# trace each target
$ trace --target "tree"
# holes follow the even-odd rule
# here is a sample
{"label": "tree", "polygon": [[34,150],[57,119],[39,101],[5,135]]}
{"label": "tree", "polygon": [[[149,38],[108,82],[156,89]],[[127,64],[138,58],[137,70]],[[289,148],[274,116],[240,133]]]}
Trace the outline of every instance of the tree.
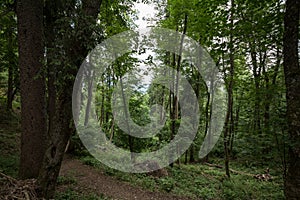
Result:
{"label": "tree", "polygon": [[229,65],[230,65],[227,90],[228,96],[227,112],[224,124],[224,142],[225,162],[225,166],[226,174],[229,178],[230,176],[229,163],[230,156],[229,154],[230,138],[232,134],[233,118],[233,93],[234,65],[234,42],[233,37],[234,23],[233,25],[234,18],[234,14],[235,4],[234,0],[231,0],[230,5],[231,3],[230,14],[230,26],[229,47],[229,58]]}
{"label": "tree", "polygon": [[44,46],[43,37],[43,0],[21,0],[17,2],[18,34],[19,56],[20,79],[21,98],[21,124],[22,128],[21,145],[21,152],[19,176],[24,179],[29,178],[35,178],[38,176],[46,148],[46,131],[47,125],[46,121],[45,90],[45,81],[43,71]]}
{"label": "tree", "polygon": [[79,6],[75,1],[45,1],[20,0],[17,4],[19,59],[19,63],[21,82],[22,129],[20,170],[19,173],[21,178],[38,178],[39,194],[42,197],[48,199],[54,197],[55,186],[63,157],[65,148],[73,129],[71,125],[72,115],[72,109],[71,105],[72,99],[72,87],[77,71],[88,52],[93,47],[95,39],[93,35],[97,18],[100,10],[101,0],[89,0],[81,1]]}
{"label": "tree", "polygon": [[300,0],[287,0],[286,5],[286,9],[284,23],[284,40],[283,38],[284,46],[283,52],[284,56],[284,69],[286,89],[287,111],[288,128],[290,143],[289,150],[289,154],[288,169],[287,176],[285,182],[285,194],[287,199],[298,199],[300,196],[300,128],[300,83],[300,77],[299,54],[299,24],[300,4]]}
{"label": "tree", "polygon": [[[96,20],[100,11],[101,0],[85,0],[81,2],[80,9],[76,9],[77,3],[73,1],[56,2],[46,1],[47,14],[46,19],[47,23],[45,29],[50,30],[54,23],[60,22],[62,23],[52,27],[64,33],[61,35],[59,34],[52,39],[50,35],[47,39],[49,50],[47,56],[48,59],[49,73],[54,76],[49,77],[54,82],[48,82],[49,93],[47,98],[52,109],[48,110],[49,122],[49,128],[47,134],[47,142],[43,162],[39,172],[38,181],[40,196],[48,199],[53,198],[56,184],[65,149],[69,139],[73,131],[72,118],[72,91],[70,87],[72,88],[77,72],[81,64],[87,55],[89,50],[94,46],[94,39],[92,36],[95,30]],[[72,20],[65,19],[67,14]],[[71,27],[74,22],[75,27]],[[62,50],[60,45],[58,44],[62,44]]]}
{"label": "tree", "polygon": [[15,16],[16,16],[15,10],[16,4],[13,2],[8,1],[4,1],[0,3],[1,8],[0,11],[1,20],[0,18],[0,25],[1,29],[0,34],[0,44],[1,48],[0,52],[0,72],[7,70],[7,75],[4,75],[3,80],[7,80],[6,104],[7,111],[12,111],[13,106],[12,105],[13,100],[19,88],[19,81],[17,59],[17,24]]}
{"label": "tree", "polygon": [[19,83],[18,78],[17,52],[17,36],[16,38],[17,33],[16,29],[17,27],[17,23],[15,17],[15,9],[16,3],[9,1],[1,1],[0,6],[1,7],[0,12],[0,28],[1,26],[0,35],[0,75],[1,81],[0,85],[4,84],[4,80],[6,82],[5,86],[7,86],[6,93],[6,111],[12,111],[12,103],[15,96],[19,88],[18,83]]}
{"label": "tree", "polygon": [[[208,50],[220,69],[224,72],[219,78],[224,78],[228,94],[228,111],[224,128],[224,136],[215,149],[211,152],[211,156],[225,157],[226,172],[229,176],[229,167],[230,155],[242,157],[252,155],[253,161],[262,162],[266,158],[278,161],[278,157],[274,157],[274,147],[278,146],[278,152],[284,154],[285,150],[284,144],[278,136],[284,137],[285,117],[280,113],[285,113],[285,100],[282,96],[285,92],[282,65],[282,41],[283,3],[279,0],[246,1],[236,0],[217,1],[213,0],[194,1],[182,0],[168,0],[166,9],[162,15],[167,17],[160,22],[163,27],[174,29],[191,37]],[[20,0],[18,4],[18,27],[19,31],[22,108],[23,146],[20,172],[32,175],[23,177],[37,177],[42,197],[52,198],[55,190],[55,184],[63,157],[66,144],[75,129],[72,121],[71,104],[71,91],[78,68],[90,50],[103,39],[129,29],[132,25],[126,14],[133,1],[69,0],[45,0],[36,4],[31,0]],[[210,133],[210,124],[214,100],[212,84],[206,84],[199,73],[184,60],[185,55],[157,51],[155,57],[148,58],[146,64],[153,63],[152,69],[159,75],[170,73],[174,80],[169,86],[175,90],[170,93],[166,87],[152,87],[147,91],[134,90],[134,97],[128,99],[128,106],[124,111],[127,118],[132,117],[140,126],[149,123],[150,107],[146,104],[161,104],[160,120],[168,118],[161,132],[153,138],[138,140],[128,136],[119,127],[114,118],[115,114],[110,104],[113,100],[113,89],[119,80],[126,93],[125,80],[122,84],[122,76],[127,72],[134,69],[138,63],[131,61],[133,55],[147,50],[140,49],[139,52],[132,52],[110,67],[98,82],[94,80],[81,86],[88,91],[94,86],[99,90],[96,94],[97,103],[96,110],[100,125],[106,130],[111,141],[118,146],[134,151],[148,151],[159,148],[173,139],[181,122],[181,107],[178,101],[179,73],[164,71],[154,64],[156,59],[175,69],[188,79],[195,91],[201,112],[197,137],[186,155],[186,160],[194,161],[194,153],[198,151],[204,135]],[[286,186],[288,193],[294,192],[298,183],[291,177],[297,177],[298,157],[297,120],[291,111],[297,111],[297,102],[298,74],[296,61],[291,59],[291,54],[298,56],[295,52],[297,38],[291,45],[291,28],[286,30],[285,62],[288,108],[291,142],[291,158]],[[11,69],[1,64],[1,76],[5,77],[10,86],[12,81],[8,75]],[[77,105],[78,116],[92,112],[93,107],[89,103],[85,110],[80,111],[81,105]],[[91,92],[84,94],[78,94],[77,100],[82,103],[86,97],[91,100]],[[2,44],[10,45],[9,37],[14,37],[7,31],[8,39],[0,38]],[[11,101],[12,88],[8,87],[8,101]],[[3,56],[6,52],[0,52],[1,61],[9,63]],[[287,22],[296,21],[292,16],[286,15]],[[0,46],[1,50],[6,48],[12,56],[13,49]],[[88,74],[84,74],[80,79],[84,80]],[[36,162],[30,161],[33,155]]]}

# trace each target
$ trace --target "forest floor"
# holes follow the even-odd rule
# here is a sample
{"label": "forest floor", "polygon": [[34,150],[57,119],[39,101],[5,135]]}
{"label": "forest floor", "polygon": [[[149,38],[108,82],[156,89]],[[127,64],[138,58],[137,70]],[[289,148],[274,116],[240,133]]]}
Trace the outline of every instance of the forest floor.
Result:
{"label": "forest floor", "polygon": [[[103,170],[97,168],[86,164],[78,158],[70,155],[65,155],[64,161],[63,161],[58,182],[56,199],[73,200],[93,200],[128,199],[132,200],[137,199],[181,199],[185,200],[190,198],[178,195],[176,196],[163,191],[150,191],[144,188],[128,183],[108,174]],[[0,106],[0,172],[6,176],[11,177],[11,180],[16,180],[17,176],[19,161],[20,129],[19,114],[11,114],[5,111],[5,109]],[[0,197],[2,199],[1,194],[5,192],[1,186],[6,185],[2,176],[0,176]]]}
{"label": "forest floor", "polygon": [[58,192],[65,191],[70,189],[79,193],[87,194],[90,193],[100,196],[108,197],[110,199],[124,199],[128,200],[141,199],[146,200],[155,199],[159,200],[174,199],[181,199],[183,200],[191,198],[177,196],[162,192],[158,192],[148,191],[144,189],[137,186],[133,186],[128,183],[121,181],[114,177],[107,175],[101,170],[95,168],[84,164],[79,160],[72,157],[67,154],[64,159],[60,173],[60,177],[68,177],[65,181],[60,179],[60,182],[64,184],[59,184]]}
{"label": "forest floor", "polygon": [[[231,177],[229,180],[224,174],[224,168],[215,166],[222,166],[223,162],[222,158],[210,158],[210,162],[215,164],[195,163],[186,165],[182,164],[180,166],[175,164],[173,168],[167,166],[168,176],[159,178],[154,177],[143,174],[133,174],[121,172],[110,168],[101,163],[94,158],[87,154],[77,155],[78,157],[66,155],[63,162],[57,186],[56,200],[100,200],[123,199],[197,199],[212,199],[216,200],[227,199],[284,199],[282,175],[275,162],[271,166],[255,164],[252,160],[246,159],[249,164],[240,159],[231,160]],[[16,180],[18,172],[20,149],[20,134],[21,130],[19,113],[8,113],[2,110],[0,104],[0,172],[9,176]],[[267,167],[270,167],[270,172],[272,179],[268,181],[255,179],[254,175],[263,174]],[[1,187],[4,179],[0,177],[0,199],[6,199],[1,197],[5,189]]]}

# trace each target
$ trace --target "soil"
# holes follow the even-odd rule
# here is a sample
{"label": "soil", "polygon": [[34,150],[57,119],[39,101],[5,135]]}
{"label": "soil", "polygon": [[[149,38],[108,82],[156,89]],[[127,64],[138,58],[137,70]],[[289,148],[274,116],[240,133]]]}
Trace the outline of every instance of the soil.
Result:
{"label": "soil", "polygon": [[135,199],[140,200],[167,200],[171,199],[178,200],[186,200],[191,198],[177,196],[167,193],[159,191],[157,192],[148,191],[139,187],[133,186],[128,183],[120,181],[114,177],[107,175],[102,171],[95,168],[91,166],[85,165],[80,161],[71,157],[66,157],[63,162],[60,173],[60,176],[70,176],[74,178],[76,184],[62,185],[58,187],[58,191],[62,191],[70,187],[77,192],[86,194],[93,193],[102,196],[108,197],[112,199],[116,199],[133,200]]}

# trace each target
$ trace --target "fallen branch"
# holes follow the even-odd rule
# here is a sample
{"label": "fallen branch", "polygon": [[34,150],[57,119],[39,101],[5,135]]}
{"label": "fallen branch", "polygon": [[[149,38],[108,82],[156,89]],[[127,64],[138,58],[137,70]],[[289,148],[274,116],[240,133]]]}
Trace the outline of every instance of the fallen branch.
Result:
{"label": "fallen branch", "polygon": [[205,162],[204,164],[209,166],[212,167],[218,168],[221,169],[224,167],[219,165],[218,165]]}
{"label": "fallen branch", "polygon": [[[233,169],[229,169],[230,172],[237,174],[248,176],[254,177],[256,175],[248,173],[234,170]],[[209,163],[203,163],[208,166],[217,168],[222,169],[223,169],[223,166]]]}
{"label": "fallen branch", "polygon": [[[230,172],[236,174],[244,175],[245,176],[249,176],[259,180],[266,181],[272,180],[272,176],[269,173],[269,168],[267,168],[265,174],[252,174],[244,172],[238,171],[231,169],[229,169]],[[222,169],[223,167],[224,166],[216,165],[217,164],[204,163],[205,165],[209,165],[208,166],[217,168]]]}
{"label": "fallen branch", "polygon": [[4,177],[4,178],[10,182],[12,184],[16,184],[18,181],[15,179],[11,177],[4,174],[5,173],[0,172],[0,176]]}
{"label": "fallen branch", "polygon": [[36,192],[36,179],[18,180],[5,174],[1,172],[0,173],[0,178],[2,178],[0,182],[0,189],[1,187],[0,194],[0,199],[7,200],[13,199],[28,200],[37,200],[38,198]]}
{"label": "fallen branch", "polygon": [[250,176],[254,177],[255,175],[249,173],[238,171],[231,169],[230,168],[230,172],[237,174],[248,176]]}

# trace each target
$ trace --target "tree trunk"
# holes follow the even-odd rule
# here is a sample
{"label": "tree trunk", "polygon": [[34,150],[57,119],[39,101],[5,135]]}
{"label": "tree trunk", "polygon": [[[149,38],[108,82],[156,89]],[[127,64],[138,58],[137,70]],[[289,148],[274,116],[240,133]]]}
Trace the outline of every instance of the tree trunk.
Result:
{"label": "tree trunk", "polygon": [[39,194],[42,197],[49,199],[53,198],[55,190],[56,182],[58,176],[66,146],[71,135],[72,131],[72,127],[70,124],[72,117],[72,108],[71,110],[72,98],[71,91],[67,92],[67,91],[59,96],[60,101],[57,104],[55,116],[54,118],[55,126],[52,126],[49,131],[49,135],[50,139],[45,155],[43,164],[38,178]]}
{"label": "tree trunk", "polygon": [[89,77],[88,80],[88,90],[87,105],[85,111],[85,117],[84,126],[87,126],[89,121],[90,114],[91,108],[92,103],[93,93],[94,71],[92,69],[88,72],[91,73],[87,76]]}
{"label": "tree trunk", "polygon": [[257,60],[257,53],[255,49],[254,49],[256,44],[254,43],[255,44],[250,43],[249,45],[251,50],[251,57],[253,66],[253,70],[252,70],[254,78],[255,88],[255,96],[254,113],[253,118],[254,120],[253,129],[255,132],[260,134],[261,132],[261,128],[260,109],[261,100],[260,95],[260,83],[261,69],[258,65]]}
{"label": "tree trunk", "polygon": [[[54,121],[54,112],[56,108],[56,100],[57,96],[56,91],[57,93],[55,82],[57,77],[56,76],[57,71],[55,70],[61,66],[56,66],[54,61],[56,56],[55,45],[55,41],[54,24],[56,19],[53,15],[52,17],[53,8],[51,4],[53,2],[50,0],[46,0],[45,3],[44,13],[45,19],[44,27],[45,31],[46,56],[47,76],[47,86],[48,96],[47,100],[48,128],[48,135],[46,136],[50,135],[49,131],[53,129],[51,128],[56,125]],[[50,138],[47,138],[47,142],[48,140]]]}
{"label": "tree trunk", "polygon": [[[179,83],[181,67],[182,51],[184,38],[187,30],[187,24],[188,16],[186,13],[185,16],[183,24],[183,30],[180,45],[179,54],[177,58],[176,79],[175,77],[175,92],[173,102],[173,113],[174,117],[173,124],[173,132],[172,136],[173,138],[176,133],[177,129],[177,121],[179,118]],[[180,165],[180,159],[177,159],[177,164]],[[176,147],[176,157],[178,153],[178,147]]]}
{"label": "tree trunk", "polygon": [[288,129],[290,142],[289,145],[289,155],[287,176],[285,182],[285,194],[287,199],[299,199],[300,195],[300,127],[300,78],[299,55],[298,49],[299,35],[299,24],[300,4],[300,0],[286,0],[286,11],[284,21],[284,25],[285,29],[284,34],[284,69],[286,88],[287,110],[287,120],[289,128]]}
{"label": "tree trunk", "polygon": [[234,152],[233,151],[233,147],[235,136],[235,132],[238,130],[236,130],[238,126],[239,116],[240,107],[239,104],[236,110],[235,116],[235,120],[231,122],[234,124],[233,127],[231,138],[230,145],[230,153]]}
{"label": "tree trunk", "polygon": [[[205,111],[205,133],[206,137],[208,135],[209,138],[207,146],[207,153],[208,151],[209,146],[210,148],[212,137],[212,129],[211,127],[209,128],[211,125],[212,109],[214,98],[214,78],[212,75],[210,78],[210,87],[209,89],[205,82],[207,100],[206,102]],[[205,157],[204,161],[207,162],[209,161],[209,155],[208,153]]]}
{"label": "tree trunk", "polygon": [[194,151],[194,144],[191,144],[190,148],[190,152],[189,163],[191,163],[195,162]]}
{"label": "tree trunk", "polygon": [[[73,130],[72,121],[72,90],[69,88],[73,86],[77,70],[87,55],[93,43],[89,43],[93,32],[92,25],[96,23],[96,20],[100,10],[101,0],[82,0],[81,15],[77,18],[78,21],[75,32],[81,30],[82,30],[84,26],[86,31],[81,33],[86,37],[82,37],[77,35],[66,39],[66,46],[64,46],[66,53],[65,62],[68,62],[72,67],[62,67],[61,70],[62,74],[66,74],[68,77],[62,80],[59,79],[55,80],[60,83],[56,93],[57,96],[56,101],[55,110],[51,110],[54,116],[53,119],[55,126],[50,126],[47,144],[44,144],[47,148],[43,159],[43,163],[38,177],[39,195],[42,198],[50,199],[54,196],[57,177],[58,177],[61,164],[66,146]],[[55,3],[52,9],[56,10]],[[35,1],[30,4],[35,5]],[[67,44],[71,44],[71,46],[67,46]],[[57,49],[58,53],[61,49]]]}
{"label": "tree trunk", "polygon": [[[170,92],[173,90],[174,92],[174,83],[175,75],[174,71],[170,72],[169,72],[172,78],[172,79],[170,82],[170,89],[171,89],[169,93],[169,112],[171,123],[170,132],[170,140],[171,142],[174,138],[175,136],[175,118],[174,101],[175,97],[174,93]],[[170,167],[173,167],[174,165],[172,161],[174,156],[174,154],[171,150],[169,157],[170,163]],[[172,55],[172,59],[171,66],[175,67],[176,63],[176,56],[174,52]],[[178,27],[176,30],[178,31]]]}
{"label": "tree trunk", "polygon": [[126,101],[126,96],[124,90],[125,90],[122,79],[120,76],[120,83],[122,96],[122,100],[124,108],[125,118],[126,127],[128,132],[127,131],[128,137],[128,141],[129,147],[131,154],[131,160],[134,164],[135,161],[134,150],[134,137],[131,136],[131,128],[128,121],[130,117],[129,108],[129,102]]}
{"label": "tree trunk", "polygon": [[19,175],[22,179],[31,178],[37,178],[42,163],[46,145],[46,124],[45,89],[45,81],[42,68],[44,55],[43,34],[43,0],[19,0],[17,4],[18,32],[19,56],[20,79],[21,99],[21,124],[22,128],[21,143],[21,151]]}
{"label": "tree trunk", "polygon": [[231,4],[230,25],[230,39],[229,43],[230,47],[230,67],[229,74],[228,93],[227,112],[224,125],[225,128],[224,133],[224,143],[225,161],[225,165],[226,175],[230,178],[229,161],[230,156],[229,153],[229,148],[231,129],[232,123],[233,103],[233,89],[234,69],[234,54],[233,33],[233,21],[234,7],[235,5],[234,0],[231,0]]}

